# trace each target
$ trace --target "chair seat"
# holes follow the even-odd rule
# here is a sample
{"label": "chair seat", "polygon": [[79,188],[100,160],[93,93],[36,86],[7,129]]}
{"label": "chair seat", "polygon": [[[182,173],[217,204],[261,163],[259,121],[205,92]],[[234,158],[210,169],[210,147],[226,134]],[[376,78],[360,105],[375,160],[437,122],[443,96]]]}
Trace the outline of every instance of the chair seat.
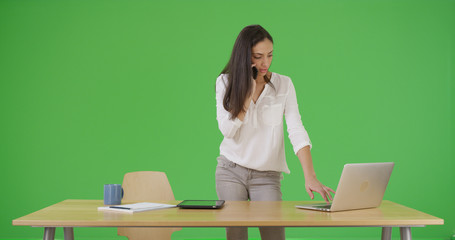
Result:
{"label": "chair seat", "polygon": [[[158,201],[175,200],[170,184],[166,175],[164,172],[148,171],[140,171],[138,172],[131,172],[124,175],[123,183],[122,185],[124,192],[123,200],[126,201],[149,202]],[[118,228],[118,236],[125,236],[130,240],[144,240],[148,239],[165,240],[170,240],[173,232],[181,230],[181,228]]]}

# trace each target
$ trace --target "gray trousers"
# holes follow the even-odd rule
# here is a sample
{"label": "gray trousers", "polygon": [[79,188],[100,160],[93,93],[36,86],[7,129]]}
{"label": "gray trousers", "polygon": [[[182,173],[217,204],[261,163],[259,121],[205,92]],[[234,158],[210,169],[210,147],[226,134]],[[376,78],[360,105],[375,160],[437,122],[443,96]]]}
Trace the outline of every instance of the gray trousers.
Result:
{"label": "gray trousers", "polygon": [[[271,171],[258,171],[241,166],[227,159],[225,156],[222,155],[217,158],[218,163],[215,176],[216,180],[216,189],[219,200],[244,201],[282,201],[281,182],[283,176],[281,172]],[[261,238],[263,240],[285,240],[285,231],[284,227],[259,227]],[[247,227],[226,227],[226,234],[227,240],[244,240],[248,239],[248,231]]]}

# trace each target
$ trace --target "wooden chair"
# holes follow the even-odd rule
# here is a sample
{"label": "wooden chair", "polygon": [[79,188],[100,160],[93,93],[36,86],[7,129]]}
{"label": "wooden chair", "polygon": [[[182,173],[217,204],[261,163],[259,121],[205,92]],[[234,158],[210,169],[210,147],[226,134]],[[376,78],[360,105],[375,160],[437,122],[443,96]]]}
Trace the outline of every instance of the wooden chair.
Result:
{"label": "wooden chair", "polygon": [[[172,190],[165,172],[145,171],[141,171],[137,172],[125,173],[122,186],[124,190],[123,200],[128,201],[136,201],[141,202],[145,201],[149,202],[165,200],[175,200]],[[173,232],[181,230],[181,228],[126,228],[118,228],[118,236],[125,236],[130,240],[161,239],[170,240]]]}

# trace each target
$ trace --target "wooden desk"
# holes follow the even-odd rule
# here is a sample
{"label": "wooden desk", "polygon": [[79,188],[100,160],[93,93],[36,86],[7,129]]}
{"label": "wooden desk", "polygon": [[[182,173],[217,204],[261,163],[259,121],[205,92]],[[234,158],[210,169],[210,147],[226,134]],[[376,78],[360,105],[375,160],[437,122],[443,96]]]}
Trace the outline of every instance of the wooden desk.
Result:
{"label": "wooden desk", "polygon": [[[426,225],[442,225],[444,220],[427,214],[389,201],[384,200],[379,208],[329,213],[295,208],[295,206],[315,202],[293,201],[227,201],[222,209],[214,210],[198,210],[173,208],[141,212],[132,214],[103,211],[97,211],[98,206],[103,206],[103,200],[66,200],[20,218],[13,220],[13,225],[22,226],[45,227],[44,240],[54,240],[55,227],[63,227],[65,240],[70,240],[74,239],[73,227],[224,227],[241,226],[248,227],[271,226],[294,227],[382,227],[382,239],[391,239],[392,227],[400,227],[401,239],[411,240],[411,227],[422,227]],[[167,201],[160,203],[176,204],[181,201]],[[126,204],[131,202],[122,202]]]}

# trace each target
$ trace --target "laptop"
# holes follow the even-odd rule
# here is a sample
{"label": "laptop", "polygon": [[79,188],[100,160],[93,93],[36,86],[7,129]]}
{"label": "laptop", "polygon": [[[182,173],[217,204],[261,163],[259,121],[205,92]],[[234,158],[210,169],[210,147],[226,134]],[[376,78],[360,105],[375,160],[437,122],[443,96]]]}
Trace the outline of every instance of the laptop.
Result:
{"label": "laptop", "polygon": [[382,163],[369,163],[345,164],[341,176],[335,195],[331,204],[323,203],[303,205],[297,205],[296,208],[325,211],[331,212],[349,210],[369,208],[377,207],[381,204],[387,185],[389,181],[394,164],[393,162],[386,162]]}

